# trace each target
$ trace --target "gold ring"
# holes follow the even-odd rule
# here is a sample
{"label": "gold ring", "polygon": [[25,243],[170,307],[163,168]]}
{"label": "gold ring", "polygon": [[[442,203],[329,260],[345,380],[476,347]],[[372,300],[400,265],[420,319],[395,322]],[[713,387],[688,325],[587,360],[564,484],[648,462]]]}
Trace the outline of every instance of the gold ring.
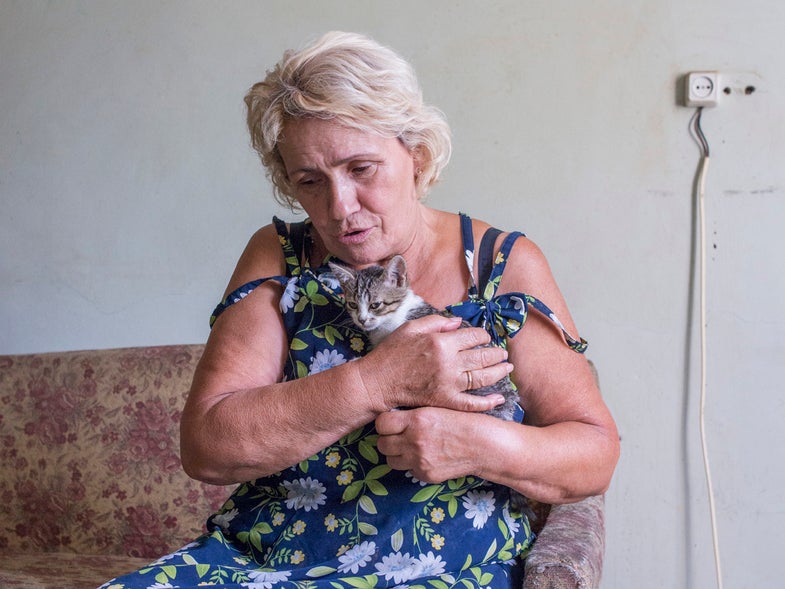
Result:
{"label": "gold ring", "polygon": [[473,378],[472,373],[469,369],[469,371],[466,371],[467,379],[467,389],[465,390],[472,390],[473,384]]}

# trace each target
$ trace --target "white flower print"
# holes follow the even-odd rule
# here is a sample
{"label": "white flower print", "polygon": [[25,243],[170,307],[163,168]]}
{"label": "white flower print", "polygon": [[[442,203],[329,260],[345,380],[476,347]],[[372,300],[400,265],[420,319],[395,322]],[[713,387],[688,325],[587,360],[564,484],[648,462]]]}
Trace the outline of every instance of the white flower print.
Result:
{"label": "white flower print", "polygon": [[279,306],[282,313],[286,312],[293,307],[300,297],[298,290],[299,277],[295,276],[290,278],[288,281],[279,303]]}
{"label": "white flower print", "polygon": [[435,576],[445,573],[445,564],[440,555],[435,557],[434,552],[430,551],[426,554],[420,554],[418,561],[417,577]]}
{"label": "white flower print", "polygon": [[152,585],[148,586],[148,588],[146,589],[173,589],[173,585],[172,585],[168,583],[159,583],[157,582]]}
{"label": "white flower print", "polygon": [[412,471],[406,471],[404,475],[408,478],[410,478],[412,483],[418,484],[422,487],[426,486],[428,483],[424,481],[421,481],[414,476],[411,472]]}
{"label": "white flower print", "polygon": [[235,508],[227,512],[214,515],[212,519],[212,523],[220,527],[224,530],[227,530],[231,521],[237,516],[239,512],[238,509]]}
{"label": "white flower print", "polygon": [[324,504],[326,500],[325,487],[322,483],[315,479],[309,477],[293,481],[284,481],[283,485],[287,490],[286,506],[290,509],[304,509],[306,512],[312,510],[316,511],[320,505]]}
{"label": "white flower print", "polygon": [[420,562],[415,558],[411,557],[408,553],[403,554],[396,552],[383,557],[381,562],[374,565],[379,573],[383,574],[386,581],[392,579],[397,585],[415,577],[420,566]]}
{"label": "white flower print", "polygon": [[245,291],[241,291],[234,296],[231,301],[232,304],[236,303],[240,301],[246,297],[246,296],[250,293]]}
{"label": "white flower print", "polygon": [[241,583],[242,586],[251,589],[271,589],[276,584],[286,581],[291,575],[291,571],[252,571],[248,573],[253,582],[249,583]]}
{"label": "white flower print", "polygon": [[502,514],[503,518],[509,529],[511,534],[517,534],[520,528],[520,522],[515,519],[510,513],[509,509],[509,505],[504,507]]}
{"label": "white flower print", "polygon": [[474,258],[475,254],[473,250],[468,250],[468,249],[464,251],[466,261],[469,271],[470,278],[469,287],[476,287],[476,283],[474,277]]}
{"label": "white flower print", "polygon": [[562,331],[566,331],[566,330],[561,322],[555,314],[551,313],[550,313],[549,317]]}
{"label": "white flower print", "polygon": [[340,365],[346,362],[345,357],[336,350],[332,349],[333,350],[322,350],[317,352],[315,356],[311,358],[311,364],[308,370],[310,374],[315,374],[336,366]]}
{"label": "white flower print", "polygon": [[318,276],[318,280],[323,284],[329,288],[334,291],[341,285],[333,273],[329,272],[325,272]]}
{"label": "white flower print", "polygon": [[376,544],[372,541],[366,541],[352,547],[339,557],[341,564],[338,568],[338,572],[345,573],[350,571],[354,574],[358,574],[359,568],[367,564],[376,551]]}
{"label": "white flower print", "polygon": [[495,501],[493,491],[477,490],[472,490],[467,492],[463,500],[463,505],[466,510],[465,516],[473,521],[473,527],[477,529],[483,528],[495,508]]}
{"label": "white flower print", "polygon": [[468,249],[464,251],[466,261],[468,266],[473,273],[474,267],[474,260],[475,252],[472,250],[468,250]]}

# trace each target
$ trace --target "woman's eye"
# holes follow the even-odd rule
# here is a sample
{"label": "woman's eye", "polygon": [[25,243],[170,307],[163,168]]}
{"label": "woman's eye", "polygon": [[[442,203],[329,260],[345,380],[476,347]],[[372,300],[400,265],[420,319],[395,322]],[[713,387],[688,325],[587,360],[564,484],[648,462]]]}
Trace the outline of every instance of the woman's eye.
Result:
{"label": "woman's eye", "polygon": [[352,172],[355,176],[362,177],[366,177],[372,175],[376,169],[376,165],[371,163],[357,165],[352,168]]}

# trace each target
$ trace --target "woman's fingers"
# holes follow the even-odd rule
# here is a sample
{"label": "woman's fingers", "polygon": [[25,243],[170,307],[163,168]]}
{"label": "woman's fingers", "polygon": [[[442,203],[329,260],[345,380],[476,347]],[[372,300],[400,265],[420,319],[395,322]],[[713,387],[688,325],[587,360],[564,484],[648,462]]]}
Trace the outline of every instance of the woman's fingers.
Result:
{"label": "woman's fingers", "polygon": [[512,371],[512,366],[508,363],[506,350],[488,345],[490,338],[485,330],[478,328],[462,328],[459,319],[433,315],[408,322],[387,338],[367,356],[370,366],[366,381],[369,394],[382,394],[388,407],[438,406],[463,411],[487,411],[504,401],[501,396],[481,397],[467,393],[497,382]]}
{"label": "woman's fingers", "polygon": [[461,372],[458,378],[459,384],[457,389],[471,392],[491,385],[502,379],[513,371],[513,365],[507,362],[503,362],[480,369],[468,370]]}

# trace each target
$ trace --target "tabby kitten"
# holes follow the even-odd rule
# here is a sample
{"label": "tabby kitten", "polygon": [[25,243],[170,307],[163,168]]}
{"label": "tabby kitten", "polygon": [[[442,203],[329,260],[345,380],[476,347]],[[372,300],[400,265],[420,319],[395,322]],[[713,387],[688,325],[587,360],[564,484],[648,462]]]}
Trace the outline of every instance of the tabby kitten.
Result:
{"label": "tabby kitten", "polygon": [[[409,287],[405,261],[402,256],[396,255],[384,266],[371,266],[357,271],[330,262],[330,267],[341,285],[344,295],[346,308],[354,323],[366,333],[372,345],[377,345],[388,335],[406,321],[434,314],[450,315],[446,312],[441,312],[425,301]],[[504,403],[486,412],[490,415],[506,420],[512,420],[519,397],[517,391],[507,375],[497,383],[468,391],[475,395],[485,396],[495,393],[501,394],[506,398]],[[461,326],[469,328],[470,324],[464,321]]]}
{"label": "tabby kitten", "polygon": [[[450,316],[448,312],[441,312],[425,301],[410,288],[407,277],[405,259],[397,254],[384,267],[374,265],[358,271],[332,263],[329,264],[343,290],[346,308],[354,323],[366,333],[372,345],[377,345],[389,334],[406,321],[434,314]],[[512,420],[520,395],[507,375],[495,384],[468,391],[472,394],[483,396],[495,393],[501,393],[505,399],[504,403],[485,413],[508,421]],[[525,514],[531,523],[536,519],[526,497],[511,488],[510,493],[510,511]],[[462,327],[470,327],[469,323],[463,320]]]}

